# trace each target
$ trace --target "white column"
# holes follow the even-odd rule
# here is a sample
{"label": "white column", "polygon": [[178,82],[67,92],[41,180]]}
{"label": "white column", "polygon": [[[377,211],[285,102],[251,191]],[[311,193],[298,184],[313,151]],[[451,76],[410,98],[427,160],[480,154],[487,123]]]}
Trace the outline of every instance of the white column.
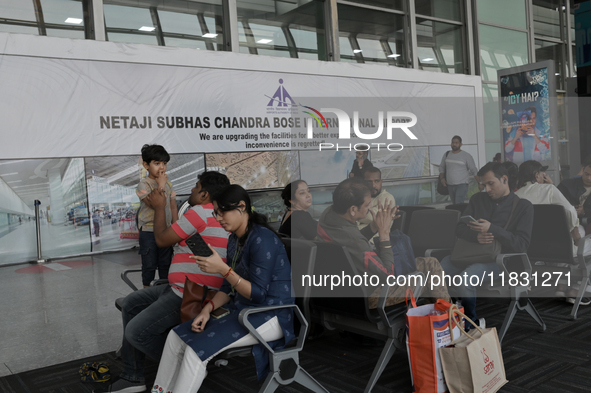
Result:
{"label": "white column", "polygon": [[64,192],[63,191],[61,177],[60,168],[54,168],[49,170],[48,171],[50,201],[51,224],[56,225],[64,224],[66,220],[66,213],[64,205],[63,196]]}

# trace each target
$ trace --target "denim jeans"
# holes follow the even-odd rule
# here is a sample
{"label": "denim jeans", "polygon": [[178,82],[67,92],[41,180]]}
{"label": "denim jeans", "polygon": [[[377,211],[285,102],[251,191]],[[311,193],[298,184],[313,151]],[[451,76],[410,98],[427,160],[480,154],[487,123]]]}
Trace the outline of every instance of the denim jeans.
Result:
{"label": "denim jeans", "polygon": [[142,282],[144,286],[149,286],[154,279],[156,270],[158,270],[159,279],[167,279],[173,255],[173,247],[167,247],[161,248],[157,246],[153,232],[143,231],[140,228],[139,237],[139,254],[141,255],[142,265]]}
{"label": "denim jeans", "polygon": [[[461,298],[462,305],[466,316],[474,321],[477,321],[476,304],[476,300],[477,288],[470,285],[470,277],[475,274],[481,280],[484,272],[485,280],[490,280],[488,274],[492,272],[496,278],[501,271],[495,262],[485,263],[478,263],[467,266],[463,266],[459,267],[453,264],[450,256],[446,256],[440,263],[446,275],[451,277],[451,282],[453,283],[453,276],[462,276],[462,286],[456,287],[450,285],[448,289],[451,296],[457,298]],[[467,275],[467,279],[464,279],[464,272]],[[445,282],[448,282],[446,277]]]}
{"label": "denim jeans", "polygon": [[121,355],[124,367],[120,378],[135,382],[144,382],[144,360],[146,355],[157,361],[161,358],[166,339],[166,335],[170,329],[180,323],[180,309],[183,299],[173,292],[170,285],[158,285],[133,292],[124,299],[122,306],[122,314],[124,334],[122,344]]}
{"label": "denim jeans", "polygon": [[466,200],[466,196],[468,193],[468,184],[457,184],[454,186],[448,183],[447,188],[449,191],[449,198],[451,199],[451,203],[464,203],[465,198]]}

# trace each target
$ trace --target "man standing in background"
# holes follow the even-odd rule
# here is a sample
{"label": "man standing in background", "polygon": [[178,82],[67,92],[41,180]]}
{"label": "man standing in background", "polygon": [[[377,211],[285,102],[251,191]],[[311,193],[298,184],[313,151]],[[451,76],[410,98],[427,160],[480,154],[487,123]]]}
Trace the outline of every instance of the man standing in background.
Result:
{"label": "man standing in background", "polygon": [[470,175],[475,176],[476,181],[478,182],[476,175],[478,171],[473,158],[469,153],[461,150],[462,142],[462,138],[456,135],[452,139],[451,146],[452,150],[447,152],[443,157],[439,168],[441,181],[443,185],[448,187],[450,198],[453,204],[463,203],[467,195],[469,179]]}

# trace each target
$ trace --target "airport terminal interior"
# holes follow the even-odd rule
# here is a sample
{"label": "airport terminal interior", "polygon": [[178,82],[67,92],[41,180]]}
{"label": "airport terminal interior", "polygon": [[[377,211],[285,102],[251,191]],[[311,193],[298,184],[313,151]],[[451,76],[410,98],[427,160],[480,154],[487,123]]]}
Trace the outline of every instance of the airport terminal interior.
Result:
{"label": "airport terminal interior", "polygon": [[[114,301],[133,291],[119,276],[125,269],[140,269],[137,186],[147,174],[139,150],[144,143],[161,143],[159,135],[171,154],[166,173],[175,190],[178,209],[183,211],[199,174],[216,170],[248,191],[255,211],[262,213],[276,230],[287,212],[280,193],[292,180],[305,179],[313,199],[308,211],[316,221],[331,204],[335,187],[350,176],[358,153],[354,149],[282,148],[245,148],[260,131],[212,119],[212,128],[227,129],[226,141],[211,141],[194,129],[203,119],[182,94],[169,102],[185,83],[174,76],[198,70],[201,80],[194,90],[208,93],[198,99],[211,111],[236,111],[234,120],[247,126],[250,116],[291,116],[280,106],[288,100],[304,109],[296,97],[324,97],[325,90],[355,100],[354,88],[365,98],[436,95],[440,104],[449,93],[448,106],[468,97],[472,114],[459,108],[429,130],[400,150],[370,149],[367,159],[382,172],[383,189],[393,195],[397,205],[443,209],[453,202],[437,191],[441,162],[455,133],[463,134],[462,150],[473,156],[479,168],[499,156],[517,162],[517,154],[506,147],[515,134],[509,123],[538,112],[537,136],[549,146],[544,151],[522,152],[521,160],[534,159],[546,165],[555,185],[578,174],[591,142],[584,99],[577,101],[577,63],[590,52],[575,18],[589,1],[557,0],[0,0],[0,86],[8,86],[0,96],[0,115],[8,120],[0,126],[0,223],[0,392],[90,392],[97,384],[80,382],[78,367],[85,361],[108,361],[115,377],[122,364],[114,355],[122,340],[121,314]],[[531,300],[546,324],[545,333],[525,311],[518,311],[501,346],[508,380],[502,392],[588,392],[591,388],[590,306],[580,305],[576,320],[570,320],[571,306],[563,300],[540,294]],[[378,343],[337,329],[310,337],[300,356],[301,365],[330,392],[363,392],[382,350]],[[230,359],[227,367],[212,367],[200,392],[257,392],[259,387],[252,357]],[[372,392],[409,392],[413,390],[407,352],[398,350],[387,365]],[[506,89],[519,73],[546,78],[542,101],[507,111],[505,105],[515,93]],[[478,303],[478,313],[487,318],[487,327],[502,328],[507,304]],[[51,106],[54,98],[73,107],[64,111],[71,121],[56,122],[52,114],[36,120],[37,109]],[[151,70],[159,73],[152,90],[133,89],[134,76],[150,77]],[[251,101],[262,102],[261,113],[252,115],[248,91],[266,83],[264,91]],[[12,99],[24,108],[31,102],[34,109],[10,116]],[[476,179],[470,177],[465,201],[480,191]],[[404,103],[426,113],[435,109],[414,99]],[[108,86],[101,82],[124,67],[127,73]],[[12,77],[29,64],[41,74]],[[147,382],[153,382],[158,363],[147,363]],[[111,93],[116,99],[95,100],[93,90]],[[142,110],[117,113],[118,105],[128,108],[138,102]],[[88,104],[93,117],[87,124],[80,106]],[[248,134],[249,141],[228,141],[228,135]],[[294,383],[277,391],[308,391]],[[22,96],[11,80],[25,81]],[[132,272],[131,280],[141,288],[141,275]],[[182,117],[175,117],[175,104],[183,108]],[[137,126],[125,128],[129,119],[130,112]],[[76,73],[65,78],[62,70]]]}

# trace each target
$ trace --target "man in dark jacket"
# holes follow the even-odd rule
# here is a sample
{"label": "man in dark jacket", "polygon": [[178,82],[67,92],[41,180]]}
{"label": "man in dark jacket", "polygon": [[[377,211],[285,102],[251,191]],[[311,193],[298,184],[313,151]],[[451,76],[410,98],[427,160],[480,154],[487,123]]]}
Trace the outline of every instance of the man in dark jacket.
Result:
{"label": "man in dark jacket", "polygon": [[559,184],[558,188],[570,203],[574,206],[577,211],[579,219],[591,217],[591,198],[587,198],[591,192],[591,160],[587,158],[583,165],[581,176],[564,180]]}
{"label": "man in dark jacket", "polygon": [[[479,244],[488,244],[496,240],[501,244],[501,253],[522,253],[527,251],[530,241],[533,223],[534,210],[532,204],[524,199],[517,199],[517,204],[513,205],[517,198],[510,188],[506,166],[496,162],[492,162],[485,165],[478,173],[481,182],[485,187],[487,193],[477,193],[472,196],[468,206],[464,212],[464,216],[471,216],[478,221],[467,224],[460,222],[456,228],[456,234],[460,239]],[[455,264],[448,255],[441,262],[443,269],[447,275],[452,276],[463,276],[462,286],[450,289],[450,293],[462,298],[462,304],[465,309],[465,314],[480,326],[484,328],[484,317],[477,321],[476,308],[476,287],[471,284],[470,277],[477,276],[479,281],[484,277],[488,278],[490,274],[498,275],[500,270],[494,261],[487,263]],[[507,229],[504,229],[508,221]]]}

